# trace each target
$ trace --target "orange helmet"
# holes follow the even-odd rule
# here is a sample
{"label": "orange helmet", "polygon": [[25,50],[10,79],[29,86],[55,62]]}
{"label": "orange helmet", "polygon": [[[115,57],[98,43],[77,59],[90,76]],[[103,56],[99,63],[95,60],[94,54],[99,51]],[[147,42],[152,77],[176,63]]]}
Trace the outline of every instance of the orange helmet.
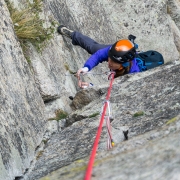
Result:
{"label": "orange helmet", "polygon": [[136,52],[134,45],[130,40],[126,39],[122,39],[113,44],[108,53],[109,57],[114,61],[121,64],[132,60],[135,58]]}

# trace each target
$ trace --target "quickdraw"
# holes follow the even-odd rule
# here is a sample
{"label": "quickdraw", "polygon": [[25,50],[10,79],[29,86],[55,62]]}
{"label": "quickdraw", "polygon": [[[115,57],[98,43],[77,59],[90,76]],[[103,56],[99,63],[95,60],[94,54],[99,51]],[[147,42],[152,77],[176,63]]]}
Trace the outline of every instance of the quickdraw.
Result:
{"label": "quickdraw", "polygon": [[[108,78],[110,81],[111,79],[110,84],[107,94],[106,99],[103,105],[101,116],[100,122],[99,125],[96,136],[94,142],[92,150],[89,161],[87,169],[85,175],[84,180],[90,180],[92,172],[92,170],[96,153],[100,137],[102,129],[102,127],[104,119],[106,119],[107,130],[108,134],[108,149],[113,147],[114,145],[114,143],[112,139],[110,123],[110,116],[111,116],[109,100],[110,99],[110,95],[114,78],[115,72],[113,71],[111,71],[111,73]],[[108,116],[104,116],[106,115],[106,110],[108,107]]]}
{"label": "quickdraw", "polygon": [[[107,130],[108,139],[107,144],[107,149],[109,150],[110,149],[115,145],[113,139],[112,140],[111,129],[110,119],[111,117],[111,109],[109,100],[104,102],[105,103],[107,103],[107,107],[108,113],[109,114],[105,115],[105,118]],[[102,116],[103,108],[102,106],[101,114]]]}

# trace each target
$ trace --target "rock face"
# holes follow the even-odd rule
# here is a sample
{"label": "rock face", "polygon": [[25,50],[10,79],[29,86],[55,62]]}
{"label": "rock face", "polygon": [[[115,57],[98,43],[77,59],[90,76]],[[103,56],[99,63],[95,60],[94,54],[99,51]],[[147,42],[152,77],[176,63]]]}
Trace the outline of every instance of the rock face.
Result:
{"label": "rock face", "polygon": [[0,24],[0,74],[1,72],[0,79],[0,116],[1,117],[0,124],[0,150],[1,154],[0,159],[0,179],[5,180],[12,180],[17,177],[21,177],[23,173],[29,169],[31,161],[34,159],[35,154],[35,150],[42,140],[46,125],[45,118],[45,107],[37,87],[34,80],[28,64],[25,59],[18,41],[17,40],[13,30],[13,26],[10,18],[9,13],[4,1],[1,1],[0,6],[0,17],[1,15]]}
{"label": "rock face", "polygon": [[92,101],[100,97],[101,93],[100,95],[100,92],[97,91],[92,88],[92,90],[90,87],[89,89],[77,92],[75,97],[74,97],[71,105],[73,109],[74,106],[74,109],[80,109],[84,106],[88,104]]}
{"label": "rock face", "polygon": [[[180,164],[179,160],[180,156],[179,150],[180,144],[179,140],[180,136],[180,117],[178,116],[176,120],[178,122],[169,125],[165,125],[161,128],[157,130],[157,129],[144,134],[133,138],[119,144],[116,144],[113,150],[109,151],[99,152],[96,156],[91,179],[94,180],[104,179],[107,180],[111,179],[114,180],[120,179],[139,180],[148,179],[146,180],[154,179],[162,179],[166,180],[170,179],[174,180],[178,180],[180,176],[179,172]],[[58,179],[65,180],[72,180],[70,179],[78,180],[83,179],[89,158],[84,158],[75,161],[71,164],[53,172],[44,178],[40,178],[40,180],[54,180]]]}
{"label": "rock face", "polygon": [[[43,1],[44,11],[41,15],[45,20],[45,25],[48,26],[53,20],[57,23],[66,25],[73,30],[79,31],[86,35],[87,35],[96,40],[98,43],[111,44],[121,38],[127,38],[130,33],[137,37],[136,42],[139,46],[139,50],[144,51],[152,49],[162,53],[166,62],[174,60],[179,58],[179,53],[180,49],[179,40],[180,35],[179,30],[179,23],[177,18],[179,15],[179,5],[178,0],[166,1],[162,0],[153,2],[151,0],[135,2],[131,0],[125,1],[118,1],[114,0],[110,2],[106,0],[96,2],[92,1],[76,1],[76,3],[70,0],[66,1],[48,0]],[[47,117],[50,118],[54,116],[54,111],[57,109],[62,109],[70,113],[71,111],[69,95],[75,96],[78,89],[77,86],[77,81],[75,77],[69,75],[69,71],[76,72],[78,68],[82,67],[89,54],[80,48],[72,45],[71,40],[56,33],[55,33],[53,38],[41,54],[37,53],[33,47],[31,48],[30,57],[32,64],[34,75],[41,95],[46,103],[46,109]],[[84,77],[86,81],[91,82],[96,85],[105,83],[108,80],[102,76],[91,76],[93,75]],[[94,73],[107,71],[106,65],[103,64],[94,69]],[[12,0],[16,6],[22,6],[23,0]]]}
{"label": "rock face", "polygon": [[174,38],[174,41],[178,51],[180,50],[180,30],[179,32],[180,28],[180,23],[179,19],[180,15],[180,4],[178,0],[171,0],[167,1],[167,11],[169,15],[170,19],[169,17],[170,26],[172,30]]}
{"label": "rock face", "polygon": [[[141,73],[133,75],[127,75],[116,80],[113,86],[110,102],[114,119],[112,122],[113,134],[113,138],[118,147],[123,151],[127,148],[129,151],[125,154],[127,158],[127,162],[123,165],[122,157],[117,149],[113,153],[113,150],[107,157],[105,152],[103,156],[105,163],[102,168],[109,169],[103,176],[104,179],[109,179],[110,176],[116,179],[121,178],[121,174],[119,174],[117,166],[121,165],[123,168],[124,177],[130,176],[130,180],[137,176],[136,179],[146,177],[146,172],[153,170],[156,174],[158,171],[154,167],[162,168],[168,166],[166,163],[167,149],[169,149],[169,155],[177,166],[173,172],[178,173],[179,164],[178,157],[180,156],[179,151],[176,150],[176,146],[179,147],[179,138],[178,140],[180,129],[179,123],[180,105],[180,82],[179,78],[180,72],[180,65],[175,65],[171,64],[154,69],[146,73]],[[50,141],[48,141],[42,155],[38,160],[33,170],[23,178],[28,179],[37,179],[46,174],[71,163],[76,160],[89,155],[99,122],[100,116],[92,117],[91,115],[101,110],[103,99],[105,99],[105,95],[102,95],[101,97],[93,101],[81,109],[75,111],[72,115],[74,114],[85,117],[79,121],[78,121],[71,126],[66,128],[62,131],[58,132],[51,137]],[[143,160],[143,156],[148,163],[146,171],[142,173],[142,177],[135,170],[134,168],[132,176],[126,173],[129,161],[131,167],[136,166]],[[99,147],[99,152],[106,150],[106,129],[104,126]],[[124,139],[123,130],[125,127],[129,129],[129,134],[128,134],[130,141],[124,142],[122,145],[126,147],[125,149],[121,149],[121,143]],[[138,147],[133,145],[133,139],[135,139],[137,144],[138,144],[137,136],[143,134],[147,134],[143,136],[143,135],[139,137],[139,145],[146,147],[140,150],[140,158],[138,158]],[[178,126],[174,125],[168,130],[165,124],[178,119]],[[99,165],[100,173],[95,169],[95,179],[100,179],[101,173],[101,159],[99,159]],[[152,138],[158,139],[159,135],[164,137],[167,133],[169,136],[163,139],[153,142],[153,148],[150,141]],[[63,168],[65,170],[58,170],[57,173],[52,173],[59,177],[69,169]],[[162,151],[158,153],[158,148],[162,146],[161,141],[166,143]],[[115,162],[114,169],[111,171],[110,167],[113,163],[113,159]],[[150,178],[155,179],[152,174],[147,174],[147,179]],[[153,157],[157,154],[158,158],[158,161],[153,161]],[[67,174],[67,176],[63,174],[65,180],[72,176]],[[166,173],[162,173],[162,179],[166,179]],[[157,163],[165,161],[160,167]],[[167,177],[172,177],[174,173],[170,173]],[[76,176],[72,178],[77,180],[80,176]],[[115,153],[115,155],[110,161],[109,158]],[[107,88],[99,89],[103,91],[107,91]],[[137,162],[132,158],[137,157]],[[171,139],[174,143],[170,144]],[[113,173],[115,170],[115,178]],[[167,170],[170,172],[171,168]],[[152,154],[150,152],[152,148]],[[150,133],[146,132],[153,131]]]}
{"label": "rock face", "polygon": [[[55,21],[58,25],[63,24],[93,38],[99,43],[110,44],[121,38],[127,38],[130,33],[137,37],[136,42],[139,46],[139,50],[156,50],[162,53],[166,62],[175,61],[174,63],[145,72],[134,75],[127,75],[117,79],[113,86],[111,97],[111,104],[114,119],[112,125],[113,138],[118,147],[112,152],[103,152],[106,148],[106,129],[104,126],[98,152],[100,161],[100,156],[105,157],[103,166],[100,162],[94,172],[94,179],[117,179],[121,178],[138,179],[160,179],[159,177],[174,179],[179,176],[178,172],[179,166],[178,138],[179,134],[180,94],[179,67],[178,61],[180,49],[180,36],[179,27],[180,5],[178,0],[160,1],[141,0],[137,2],[130,0],[116,0],[110,1],[106,0],[92,1],[79,0],[75,1],[69,0],[44,0],[41,17],[45,20],[45,27]],[[69,169],[81,161],[73,162],[89,155],[100,117],[100,110],[108,88],[107,76],[88,75],[84,77],[85,81],[94,83],[94,88],[81,91],[77,86],[77,79],[69,73],[76,72],[90,55],[82,49],[71,44],[71,40],[55,32],[53,37],[40,54],[32,45],[30,49],[31,70],[24,57],[19,43],[5,2],[1,0],[0,5],[0,12],[1,16],[0,23],[0,71],[1,75],[0,94],[0,118],[0,146],[1,150],[0,163],[0,179],[5,180],[22,179],[35,180],[44,176],[51,172],[60,168],[52,179],[69,179],[66,175],[69,171],[62,167],[72,163]],[[69,113],[69,117],[59,122],[54,121],[46,123],[48,118],[53,118],[58,109]],[[108,72],[106,62],[93,69],[94,73]],[[167,168],[167,173],[161,174],[159,168],[166,168],[171,160],[176,167]],[[26,0],[12,0],[15,6],[21,9]],[[124,142],[123,129],[129,130],[129,141]],[[84,172],[71,174],[72,179],[78,179],[83,177]],[[144,163],[140,163],[143,157],[148,163],[145,171],[140,168],[145,167]],[[177,123],[169,126],[165,125],[166,122],[174,121],[174,116]],[[122,167],[122,178],[119,174],[117,165]],[[149,175],[150,171],[157,173],[157,177]],[[158,156],[157,161],[152,161],[154,155]],[[133,170],[128,176],[127,167]],[[109,160],[113,153],[117,156]],[[138,169],[134,168],[137,164],[141,164]],[[73,102],[68,98],[74,96]],[[112,165],[113,172],[108,171]],[[159,153],[158,149],[162,149],[162,154]],[[88,164],[86,159],[81,162]],[[125,148],[131,151],[124,152]],[[126,164],[123,159],[128,159]],[[158,162],[163,166],[157,166]],[[157,169],[153,169],[152,163]],[[103,174],[103,168],[107,173]],[[161,142],[166,146],[163,148]],[[140,177],[138,171],[142,172]],[[147,151],[152,153],[147,155]],[[118,153],[123,151],[123,155]],[[139,153],[143,155],[138,157]]]}
{"label": "rock face", "polygon": [[[94,2],[95,1],[75,1],[69,0],[65,1],[50,0],[46,1],[43,1],[45,18],[48,23],[52,18],[60,24],[67,25],[70,29],[82,32],[82,33],[91,37],[100,43],[111,44],[121,38],[127,38],[130,33],[137,37],[136,42],[139,46],[139,50],[145,51],[148,50],[156,50],[162,53],[166,62],[174,60],[179,58],[179,43],[178,39],[180,35],[179,31],[178,20],[173,18],[178,12],[176,10],[176,14],[172,14],[168,9],[179,7],[176,1],[167,2],[163,0],[157,1],[143,1],[143,0],[136,2],[132,0],[124,1],[118,1],[114,0],[110,2],[106,0]],[[52,116],[55,104],[57,108],[60,108],[66,111],[71,112],[70,102],[68,98],[70,95],[74,96],[77,91],[77,79],[71,76],[65,76],[65,74],[69,74],[69,70],[76,72],[78,68],[82,67],[89,54],[80,48],[72,45],[71,40],[55,33],[54,38],[40,56],[32,49],[31,56],[32,64],[42,97],[45,101],[54,100],[51,105],[47,103],[48,107],[48,117]],[[101,76],[86,76],[85,80],[94,84],[102,84],[108,80]],[[94,73],[99,72],[107,71],[106,65],[104,64],[94,69]],[[62,105],[66,103],[66,106]]]}

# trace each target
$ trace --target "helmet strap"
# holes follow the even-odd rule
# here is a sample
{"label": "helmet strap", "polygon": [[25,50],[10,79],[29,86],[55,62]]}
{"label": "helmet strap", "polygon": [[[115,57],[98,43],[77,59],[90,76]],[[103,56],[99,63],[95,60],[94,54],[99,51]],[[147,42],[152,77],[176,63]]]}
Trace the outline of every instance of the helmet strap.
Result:
{"label": "helmet strap", "polygon": [[123,67],[127,67],[131,64],[128,62],[126,62],[122,64]]}

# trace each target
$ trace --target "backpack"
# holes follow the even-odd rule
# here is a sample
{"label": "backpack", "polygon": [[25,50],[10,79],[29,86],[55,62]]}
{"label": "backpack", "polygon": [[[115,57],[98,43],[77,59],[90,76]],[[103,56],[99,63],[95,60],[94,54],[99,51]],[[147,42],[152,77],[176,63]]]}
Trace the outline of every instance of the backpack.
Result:
{"label": "backpack", "polygon": [[136,59],[137,63],[139,63],[143,62],[143,65],[141,70],[143,71],[151,69],[161,65],[164,64],[164,60],[162,54],[158,52],[153,50],[149,50],[149,51],[138,53],[137,52]]}
{"label": "backpack", "polygon": [[[164,59],[161,53],[158,52],[153,50],[149,50],[149,51],[137,53],[136,56],[136,60],[140,68],[140,71],[143,71],[151,69],[161,65],[164,64]],[[135,49],[139,48],[138,47],[138,45],[133,41],[137,38],[135,36],[131,35],[129,35],[128,38],[135,46]]]}

